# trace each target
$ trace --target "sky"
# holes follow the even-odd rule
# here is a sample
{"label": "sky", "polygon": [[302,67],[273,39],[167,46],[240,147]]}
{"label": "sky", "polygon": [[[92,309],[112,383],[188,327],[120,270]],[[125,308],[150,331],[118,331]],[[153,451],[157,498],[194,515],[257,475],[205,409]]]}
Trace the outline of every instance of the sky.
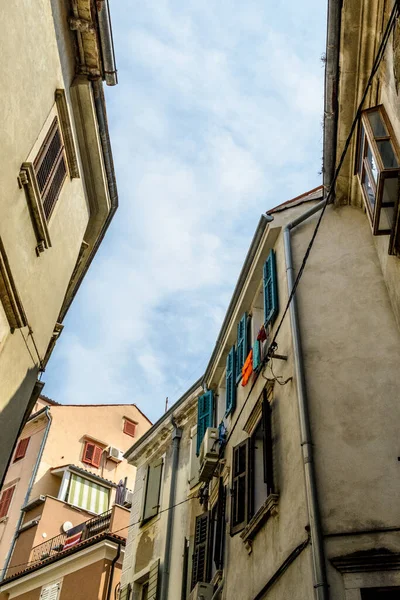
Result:
{"label": "sky", "polygon": [[119,85],[106,89],[107,108],[119,195],[120,208],[65,320],[65,326],[44,375],[44,393],[60,403],[136,403],[153,422],[164,413],[166,396],[170,406],[202,375],[210,357],[243,261],[262,212],[321,184],[324,55],[326,26],[326,5],[320,0],[249,0],[239,3],[234,0],[162,0],[142,2],[110,2]]}

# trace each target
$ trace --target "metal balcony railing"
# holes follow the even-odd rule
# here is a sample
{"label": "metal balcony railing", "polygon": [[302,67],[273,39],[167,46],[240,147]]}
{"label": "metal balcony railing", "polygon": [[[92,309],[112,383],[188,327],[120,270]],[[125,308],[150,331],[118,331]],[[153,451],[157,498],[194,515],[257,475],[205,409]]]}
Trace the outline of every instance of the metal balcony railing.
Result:
{"label": "metal balcony railing", "polygon": [[[33,548],[30,560],[30,566],[58,554],[63,551],[69,537],[68,533],[63,533],[48,540]],[[107,511],[83,523],[82,535],[79,542],[90,538],[97,534],[110,531],[110,526],[112,509]]]}

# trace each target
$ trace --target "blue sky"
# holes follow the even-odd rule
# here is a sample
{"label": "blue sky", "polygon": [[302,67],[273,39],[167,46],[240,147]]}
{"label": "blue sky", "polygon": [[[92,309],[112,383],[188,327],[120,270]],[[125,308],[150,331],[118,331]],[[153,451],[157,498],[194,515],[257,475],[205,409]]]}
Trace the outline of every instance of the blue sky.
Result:
{"label": "blue sky", "polygon": [[43,392],[61,403],[99,403],[134,402],[154,421],[163,413],[166,397],[173,403],[202,373],[210,356],[252,235],[262,212],[321,183],[323,96],[323,65],[321,58],[325,50],[326,8],[322,0],[288,1],[249,0],[245,3],[226,0],[216,2],[165,0],[120,3],[110,0],[119,80],[119,86],[105,90],[120,202],[120,209],[65,321],[65,328],[42,379],[47,383]]}

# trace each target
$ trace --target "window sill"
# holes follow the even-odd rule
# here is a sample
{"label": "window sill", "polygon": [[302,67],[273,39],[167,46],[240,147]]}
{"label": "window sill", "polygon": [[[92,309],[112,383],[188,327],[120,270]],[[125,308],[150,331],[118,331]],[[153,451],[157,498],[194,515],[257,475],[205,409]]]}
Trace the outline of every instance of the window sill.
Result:
{"label": "window sill", "polygon": [[0,524],[4,523],[5,525],[6,523],[7,522],[9,518],[7,514],[6,516],[5,516],[1,518],[0,519]]}
{"label": "window sill", "polygon": [[249,546],[251,552],[251,543],[264,522],[271,516],[277,515],[278,511],[278,504],[279,494],[270,494],[264,503],[257,512],[251,519],[240,535],[241,538],[244,543]]}

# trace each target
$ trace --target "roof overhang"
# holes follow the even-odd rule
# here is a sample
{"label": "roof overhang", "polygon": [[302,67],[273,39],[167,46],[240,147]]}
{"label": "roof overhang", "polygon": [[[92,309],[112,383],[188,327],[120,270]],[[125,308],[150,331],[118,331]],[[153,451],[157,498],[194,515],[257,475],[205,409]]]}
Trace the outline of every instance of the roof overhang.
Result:
{"label": "roof overhang", "polygon": [[56,476],[62,478],[66,471],[79,475],[86,479],[90,480],[96,483],[99,483],[105,487],[112,488],[116,488],[117,484],[85,469],[78,467],[74,465],[70,464],[57,467],[51,469],[51,474]]}

